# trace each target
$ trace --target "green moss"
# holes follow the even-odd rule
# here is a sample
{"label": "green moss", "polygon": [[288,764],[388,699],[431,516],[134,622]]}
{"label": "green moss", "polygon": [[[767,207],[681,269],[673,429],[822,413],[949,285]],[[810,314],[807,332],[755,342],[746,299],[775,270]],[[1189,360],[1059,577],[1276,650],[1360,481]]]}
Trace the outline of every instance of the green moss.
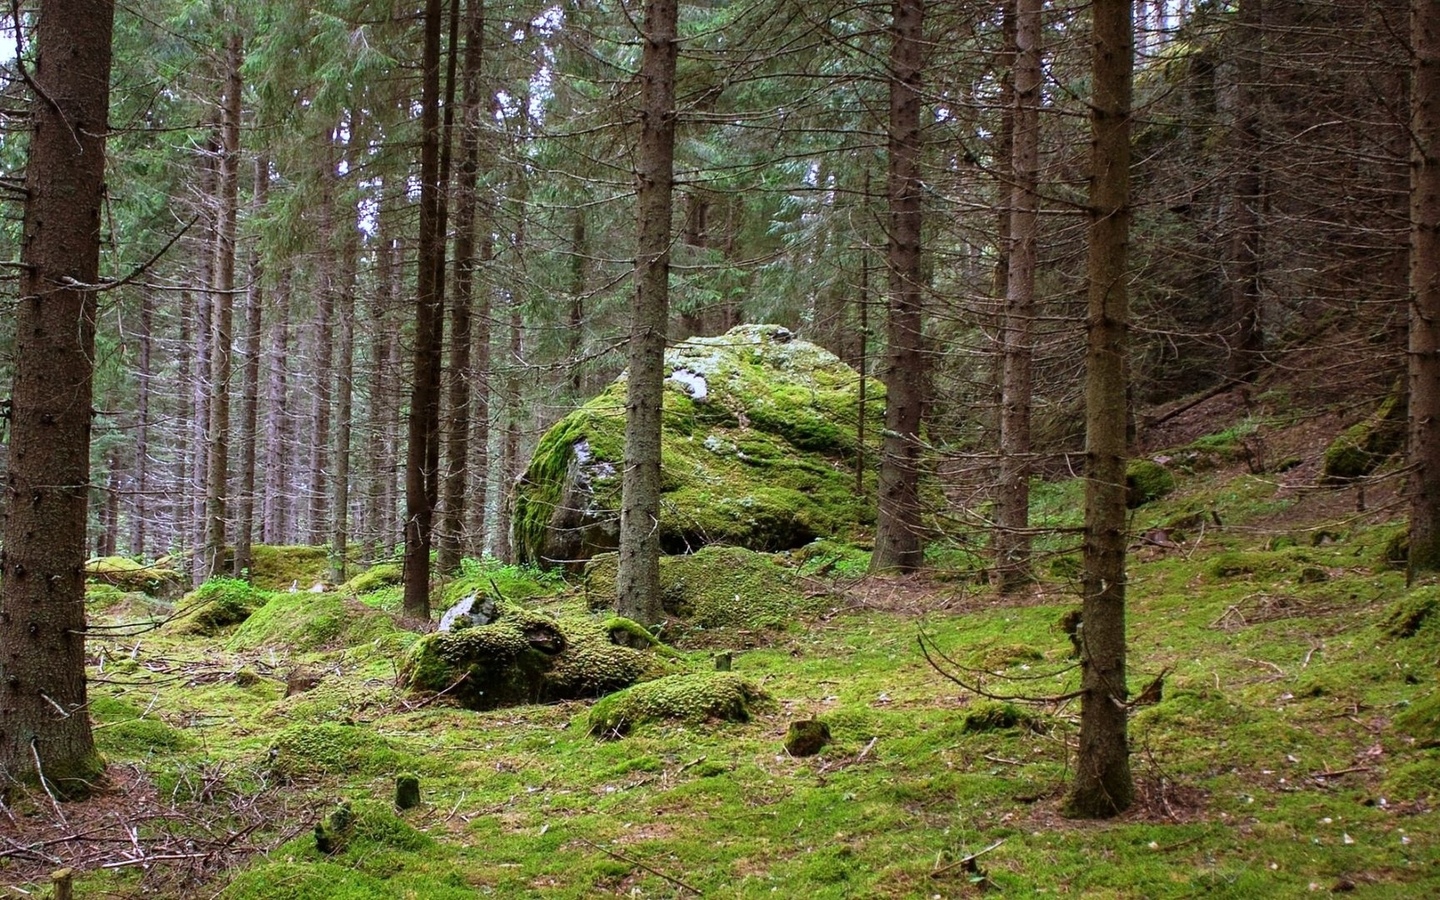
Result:
{"label": "green moss", "polygon": [[335,723],[297,724],[282,730],[271,743],[268,754],[271,771],[289,781],[316,777],[359,774],[372,775],[393,771],[404,763],[404,757],[386,740],[369,728]]}
{"label": "green moss", "polygon": [[961,731],[968,733],[995,731],[1020,727],[1033,728],[1038,722],[1037,717],[1009,702],[984,700],[972,704],[962,718]]}
{"label": "green moss", "polygon": [[252,549],[253,560],[249,580],[259,589],[271,591],[285,591],[293,587],[303,590],[328,578],[329,560],[326,547],[265,545],[254,545]]}
{"label": "green moss", "polygon": [[[694,339],[666,352],[667,370],[706,380],[705,400],[697,401],[677,379],[667,381],[664,401],[661,542],[666,553],[681,553],[714,543],[734,543],[763,551],[799,547],[819,536],[845,536],[875,520],[870,490],[854,491],[859,374],[819,347],[784,337],[772,326],[742,326],[721,337]],[[544,434],[516,491],[513,533],[518,555],[524,561],[579,560],[616,548],[626,382],[621,379]],[[870,385],[870,435],[880,435],[883,388]]]}
{"label": "green moss", "polygon": [[125,759],[143,758],[158,752],[171,752],[185,749],[193,745],[193,741],[182,732],[166,724],[153,714],[148,715],[141,709],[123,701],[97,695],[90,702],[90,710],[94,722],[93,731],[97,749],[108,756]]}
{"label": "green moss", "polygon": [[1274,579],[1285,577],[1298,578],[1305,567],[1312,562],[1306,551],[1294,548],[1285,548],[1275,551],[1229,551],[1216,554],[1205,566],[1206,573],[1216,578],[1259,577]]}
{"label": "green moss", "polygon": [[303,592],[275,594],[261,607],[253,612],[226,644],[231,651],[250,650],[268,646],[303,651],[329,646],[359,646],[393,634],[398,630],[390,617],[339,592],[313,593]]}
{"label": "green moss", "polygon": [[447,608],[472,595],[487,597],[497,594],[504,600],[515,602],[551,596],[566,589],[568,584],[559,572],[543,570],[533,565],[505,565],[491,556],[480,560],[467,559],[462,562],[462,575],[446,586],[441,597],[442,605]]}
{"label": "green moss", "polygon": [[368,594],[384,588],[400,584],[403,577],[402,566],[396,563],[382,563],[356,575],[339,587],[339,593],[358,596]]}
{"label": "green moss", "polygon": [[207,582],[183,599],[179,607],[184,611],[175,619],[174,627],[179,633],[212,636],[227,628],[244,622],[269,600],[270,595],[241,580],[228,578],[217,578]]}
{"label": "green moss", "polygon": [[153,597],[173,599],[184,593],[186,581],[183,575],[172,568],[155,564],[144,564],[125,557],[114,556],[90,559],[85,565],[86,579],[92,583],[109,585],[122,591],[143,593]]}
{"label": "green moss", "polygon": [[1388,636],[1396,638],[1409,638],[1418,633],[1425,624],[1436,622],[1436,613],[1440,608],[1440,586],[1428,585],[1413,590],[1388,608],[1383,621],[1382,629]]}
{"label": "green moss", "polygon": [[1321,481],[1328,484],[1341,484],[1370,474],[1384,461],[1404,447],[1405,438],[1406,403],[1401,384],[1397,384],[1375,412],[1368,418],[1342,431],[1324,452]]}
{"label": "green moss", "polygon": [[1394,725],[1397,731],[1414,739],[1421,748],[1431,748],[1440,747],[1440,689],[1432,685],[1428,693],[1414,701],[1402,712],[1395,716]]}
{"label": "green moss", "polygon": [[1045,656],[1042,652],[1028,645],[1020,644],[1003,644],[982,649],[971,656],[971,662],[975,667],[989,671],[997,671],[1021,664],[1042,660]]}
{"label": "green moss", "polygon": [[1128,463],[1126,475],[1127,491],[1127,507],[1134,508],[1144,505],[1160,498],[1174,491],[1176,484],[1175,476],[1164,466],[1150,459],[1133,459]]}
{"label": "green moss", "polygon": [[670,676],[641,684],[607,696],[595,704],[587,718],[591,734],[606,737],[617,737],[629,733],[634,727],[655,721],[675,721],[699,723],[711,720],[747,722],[753,705],[767,698],[760,689],[742,677],[728,673],[697,673]]}

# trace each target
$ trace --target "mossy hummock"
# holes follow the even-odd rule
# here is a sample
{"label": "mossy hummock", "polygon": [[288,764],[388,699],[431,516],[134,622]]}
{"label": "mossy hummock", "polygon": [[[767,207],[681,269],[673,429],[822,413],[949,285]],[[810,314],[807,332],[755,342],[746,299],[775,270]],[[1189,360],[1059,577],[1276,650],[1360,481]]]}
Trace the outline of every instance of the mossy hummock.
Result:
{"label": "mossy hummock", "polygon": [[[729,543],[762,551],[800,547],[819,536],[846,536],[875,522],[871,488],[855,491],[855,460],[859,453],[860,375],[834,355],[775,326],[740,326],[719,337],[694,339],[667,351],[663,425],[661,545],[666,553],[682,553],[714,543]],[[521,562],[576,566],[596,554],[617,549],[626,382],[624,374],[603,393],[556,424],[542,438],[514,493],[513,542]],[[866,434],[880,435],[884,401],[883,387],[872,379],[867,386]]]}
{"label": "mossy hummock", "polygon": [[723,672],[708,672],[674,675],[643,683],[605,697],[592,707],[588,719],[590,733],[603,737],[622,737],[639,724],[661,721],[676,721],[695,724],[711,721],[748,722],[753,706],[768,699],[762,690],[741,676]]}

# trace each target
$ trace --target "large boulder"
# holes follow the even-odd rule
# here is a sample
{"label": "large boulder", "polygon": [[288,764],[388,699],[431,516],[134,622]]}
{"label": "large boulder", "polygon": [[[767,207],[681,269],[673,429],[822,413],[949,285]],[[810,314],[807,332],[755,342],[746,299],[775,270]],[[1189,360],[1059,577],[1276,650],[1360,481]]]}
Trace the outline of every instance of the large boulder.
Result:
{"label": "large boulder", "polygon": [[[833,354],[776,326],[748,325],[717,337],[693,339],[666,351],[666,385],[663,417],[661,546],[666,553],[686,553],[715,542],[768,551],[797,548],[820,536],[846,536],[875,521],[871,488],[855,491],[855,468],[859,452],[860,375]],[[601,394],[556,424],[543,436],[514,493],[513,545],[522,562],[577,567],[593,555],[617,549],[624,434],[625,374]],[[882,427],[884,396],[881,384],[868,378],[865,438],[873,453]]]}

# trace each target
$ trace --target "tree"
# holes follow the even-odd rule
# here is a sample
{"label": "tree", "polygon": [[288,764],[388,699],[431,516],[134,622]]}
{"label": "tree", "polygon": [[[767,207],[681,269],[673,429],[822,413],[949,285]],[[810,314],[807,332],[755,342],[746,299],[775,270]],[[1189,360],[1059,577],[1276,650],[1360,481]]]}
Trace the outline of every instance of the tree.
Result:
{"label": "tree", "polygon": [[884,377],[887,388],[884,437],[880,464],[877,532],[870,570],[915,571],[923,561],[919,492],[920,430],[924,400],[925,366],[923,339],[921,244],[922,213],[920,95],[923,54],[924,0],[897,0],[893,5],[889,77],[890,97],[887,194],[889,209],[889,235],[886,260],[889,278],[889,305]]}
{"label": "tree", "polygon": [[1127,392],[1128,317],[1127,250],[1130,214],[1129,182],[1133,41],[1131,0],[1096,0],[1093,6],[1093,87],[1091,105],[1092,152],[1088,211],[1085,514],[1082,585],[1083,597],[1081,637],[1082,709],[1076,777],[1066,804],[1068,814],[1083,817],[1107,817],[1123,811],[1133,803],[1134,789],[1128,758],[1125,650]]}
{"label": "tree", "polygon": [[104,767],[95,747],[86,706],[84,576],[97,295],[114,7],[108,0],[42,0],[38,21],[37,62],[30,84],[34,92],[23,231],[21,293],[16,312],[17,359],[10,408],[10,453],[0,595],[0,674],[7,697],[0,709],[0,768],[14,778],[40,779],[67,795],[85,794]]}
{"label": "tree", "polygon": [[1409,565],[1412,572],[1440,570],[1440,6],[1431,0],[1411,0],[1412,81],[1411,86],[1411,133],[1410,249],[1409,374],[1410,463],[1417,469],[1411,479]]}
{"label": "tree", "polygon": [[669,272],[676,114],[675,89],[678,52],[678,0],[650,0],[645,7],[640,84],[640,131],[636,169],[637,244],[630,335],[619,560],[617,612],[649,626],[663,619],[659,576],[659,529],[661,474],[661,421],[664,375],[664,355],[669,311]]}

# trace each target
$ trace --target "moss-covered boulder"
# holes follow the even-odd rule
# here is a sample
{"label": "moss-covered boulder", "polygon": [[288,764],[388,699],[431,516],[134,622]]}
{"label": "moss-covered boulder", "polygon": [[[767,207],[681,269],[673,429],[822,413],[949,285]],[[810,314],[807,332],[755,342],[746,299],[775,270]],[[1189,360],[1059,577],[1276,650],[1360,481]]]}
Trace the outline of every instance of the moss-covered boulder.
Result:
{"label": "moss-covered boulder", "polygon": [[674,675],[643,683],[605,697],[592,707],[588,719],[590,733],[603,737],[621,737],[638,725],[659,721],[677,721],[695,724],[711,721],[748,722],[753,706],[766,700],[764,692],[743,677],[729,673],[716,672]]}
{"label": "moss-covered boulder", "polygon": [[271,771],[282,778],[291,781],[326,776],[363,774],[372,775],[393,771],[413,762],[387,740],[368,727],[327,722],[319,724],[297,724],[279,732],[270,745],[267,757]]}
{"label": "moss-covered boulder", "polygon": [[[718,542],[771,551],[799,547],[819,536],[844,536],[874,521],[872,490],[854,491],[854,466],[859,449],[859,374],[834,355],[775,326],[740,326],[719,337],[693,339],[667,351],[663,420],[661,545],[666,553],[680,553]],[[597,397],[556,424],[542,438],[514,493],[513,544],[520,560],[548,566],[571,565],[617,547],[626,379],[624,374]],[[872,379],[868,385],[866,436],[880,436],[884,401],[882,385]]]}
{"label": "moss-covered boulder", "polygon": [[398,629],[391,617],[341,593],[280,592],[269,596],[265,603],[251,612],[227,642],[227,649],[234,651],[254,650],[263,647],[276,647],[299,651],[307,651],[330,647],[355,647],[396,633]]}
{"label": "moss-covered boulder", "polygon": [[435,632],[417,641],[404,658],[400,672],[403,683],[414,691],[447,691],[463,707],[482,710],[519,704],[599,696],[673,671],[675,654],[657,643],[640,649],[624,644],[632,629],[584,616],[552,617],[511,604],[504,604],[493,622],[450,632]]}
{"label": "moss-covered boulder", "polygon": [[1174,475],[1163,465],[1151,459],[1134,459],[1129,462],[1126,473],[1127,493],[1127,507],[1136,508],[1165,496],[1175,490],[1176,482]]}
{"label": "moss-covered boulder", "polygon": [[267,602],[271,595],[237,579],[217,578],[209,581],[182,599],[174,626],[179,633],[212,636],[241,623]]}
{"label": "moss-covered boulder", "polygon": [[[772,555],[739,547],[712,545],[692,554],[662,557],[659,564],[664,611],[697,628],[782,628],[797,618],[822,606],[825,598],[808,595],[794,569],[782,564]],[[585,586],[587,601],[593,610],[615,605],[618,556],[612,553],[592,558],[585,567]]]}
{"label": "moss-covered boulder", "polygon": [[1372,415],[1341,432],[1324,452],[1321,481],[1327,484],[1342,484],[1370,474],[1388,458],[1401,450],[1405,445],[1407,407],[1406,398],[1401,385],[1397,385]]}
{"label": "moss-covered boulder", "polygon": [[184,594],[187,584],[185,577],[173,568],[155,563],[146,564],[125,557],[112,556],[92,558],[85,563],[86,580],[93,584],[108,585],[125,592],[141,593],[160,599],[174,600]]}

